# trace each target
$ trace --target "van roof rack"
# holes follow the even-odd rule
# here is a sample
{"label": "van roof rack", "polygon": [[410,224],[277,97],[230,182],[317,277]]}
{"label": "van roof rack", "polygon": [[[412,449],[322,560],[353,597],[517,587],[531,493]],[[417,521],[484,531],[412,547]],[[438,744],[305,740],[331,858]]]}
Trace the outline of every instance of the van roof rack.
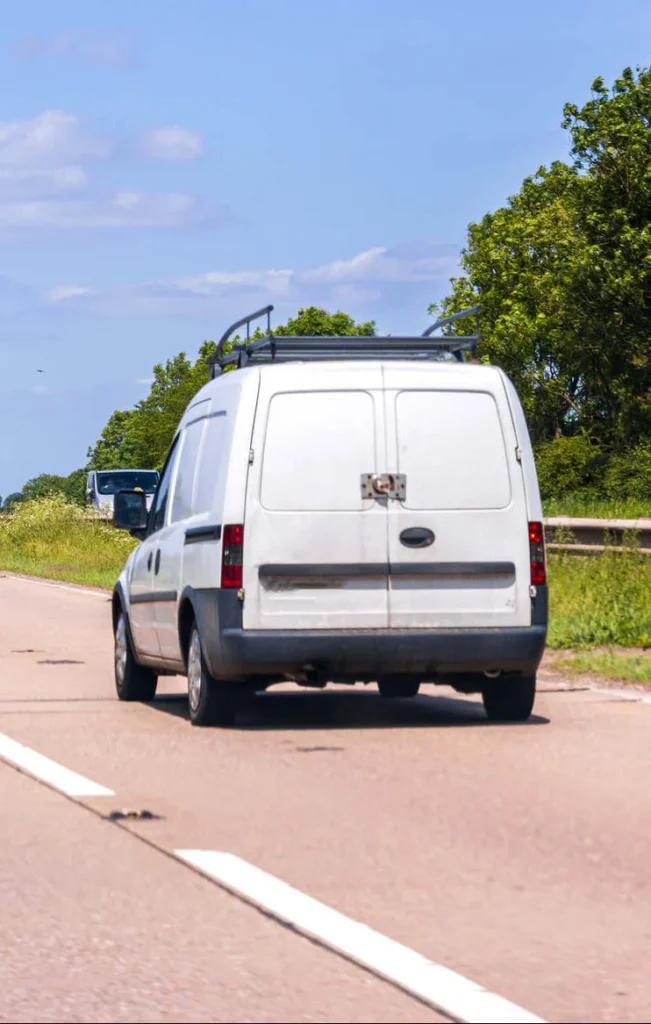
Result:
{"label": "van roof rack", "polygon": [[[419,336],[300,336],[274,335],[271,329],[270,315],[274,307],[269,305],[231,324],[217,344],[215,352],[207,361],[213,380],[230,367],[242,368],[248,365],[277,362],[380,359],[436,359],[446,352],[451,353],[458,361],[463,362],[463,350],[475,354],[477,342],[481,340],[478,322],[476,333],[471,335],[447,335],[432,337],[435,331],[466,317],[479,314],[480,306],[476,305],[462,311],[439,319]],[[251,323],[266,316],[268,333],[251,341]],[[246,338],[227,351],[227,344],[232,335],[244,325],[247,330]]]}

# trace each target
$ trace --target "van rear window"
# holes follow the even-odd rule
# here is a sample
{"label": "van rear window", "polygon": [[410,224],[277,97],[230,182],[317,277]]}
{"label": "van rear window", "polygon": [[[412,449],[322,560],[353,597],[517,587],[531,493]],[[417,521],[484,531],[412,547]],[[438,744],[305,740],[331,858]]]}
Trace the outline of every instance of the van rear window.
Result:
{"label": "van rear window", "polygon": [[399,471],[406,474],[406,506],[415,509],[445,510],[498,509],[510,504],[511,488],[504,438],[497,405],[491,394],[473,391],[401,391],[396,397],[396,419]]}
{"label": "van rear window", "polygon": [[373,398],[369,393],[361,391],[321,391],[277,394],[271,400],[267,424],[261,486],[261,503],[267,509],[277,511],[356,511],[364,508],[360,485],[361,473],[375,471],[376,452]]}

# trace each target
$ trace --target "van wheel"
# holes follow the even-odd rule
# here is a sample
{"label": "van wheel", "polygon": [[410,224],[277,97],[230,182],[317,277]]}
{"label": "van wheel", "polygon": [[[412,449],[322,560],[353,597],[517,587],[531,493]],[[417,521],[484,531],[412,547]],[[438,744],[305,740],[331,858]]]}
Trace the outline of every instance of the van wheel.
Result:
{"label": "van wheel", "polygon": [[135,659],[129,635],[126,614],[121,610],[116,627],[114,641],[114,664],[116,689],[118,698],[123,701],[151,702],[154,698],[157,687],[157,677],[154,671],[146,667],[138,665]]}
{"label": "van wheel", "polygon": [[188,696],[190,719],[194,726],[206,726],[215,725],[228,726],[234,724],[237,707],[235,685],[227,682],[214,679],[209,672],[204,660],[199,632],[195,622],[191,629],[187,660]]}
{"label": "van wheel", "polygon": [[484,707],[489,720],[507,722],[526,721],[531,715],[535,699],[536,687],[536,677],[518,677],[512,676],[485,681],[482,690],[482,695]]}
{"label": "van wheel", "polygon": [[420,686],[420,681],[409,678],[386,678],[377,681],[378,689],[381,696],[385,698],[409,698],[414,697],[418,694]]}

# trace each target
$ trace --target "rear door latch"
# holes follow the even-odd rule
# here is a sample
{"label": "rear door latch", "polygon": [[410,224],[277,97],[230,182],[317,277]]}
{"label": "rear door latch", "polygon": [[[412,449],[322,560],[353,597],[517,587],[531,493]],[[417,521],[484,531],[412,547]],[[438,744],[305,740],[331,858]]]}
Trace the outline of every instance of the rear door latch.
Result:
{"label": "rear door latch", "polygon": [[361,494],[363,499],[371,499],[384,497],[404,501],[406,497],[406,474],[381,474],[374,473],[361,475]]}

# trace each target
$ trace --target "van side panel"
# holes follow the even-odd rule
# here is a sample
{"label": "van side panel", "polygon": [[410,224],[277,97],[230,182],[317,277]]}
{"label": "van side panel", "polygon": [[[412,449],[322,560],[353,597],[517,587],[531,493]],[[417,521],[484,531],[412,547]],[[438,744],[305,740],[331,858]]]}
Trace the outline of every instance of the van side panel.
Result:
{"label": "van side panel", "polygon": [[534,455],[526,422],[520,399],[512,382],[502,371],[498,371],[505,389],[513,422],[518,445],[522,454],[521,464],[525,487],[528,521],[542,521],[543,513],[536,470]]}
{"label": "van side panel", "polygon": [[259,370],[226,374],[211,386],[212,403],[203,436],[193,488],[193,515],[184,522],[183,568],[182,575],[184,586],[193,589],[215,588],[221,586],[221,532],[224,525],[243,523],[249,452],[259,383]]}

